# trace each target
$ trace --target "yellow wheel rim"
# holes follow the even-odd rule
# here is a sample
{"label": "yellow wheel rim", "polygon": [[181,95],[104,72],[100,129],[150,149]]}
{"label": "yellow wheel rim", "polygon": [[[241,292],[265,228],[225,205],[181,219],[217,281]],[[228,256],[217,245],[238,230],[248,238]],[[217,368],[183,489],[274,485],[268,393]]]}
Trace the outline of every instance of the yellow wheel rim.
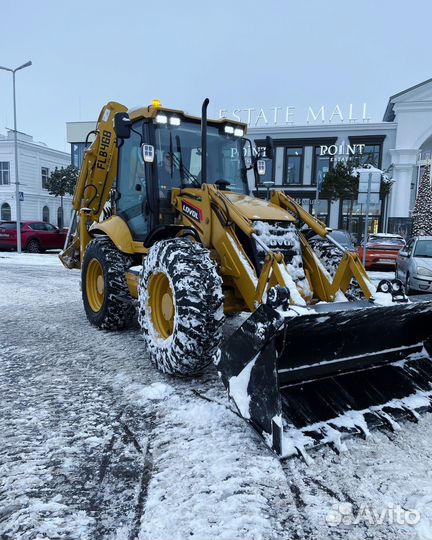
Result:
{"label": "yellow wheel rim", "polygon": [[87,268],[86,285],[86,291],[89,304],[92,311],[97,312],[102,308],[105,296],[105,286],[103,270],[102,266],[97,259],[91,259]]}
{"label": "yellow wheel rim", "polygon": [[149,301],[154,328],[160,334],[162,338],[166,339],[173,334],[175,311],[173,296],[173,292],[168,279],[166,275],[162,273],[157,273],[152,275],[149,284]]}

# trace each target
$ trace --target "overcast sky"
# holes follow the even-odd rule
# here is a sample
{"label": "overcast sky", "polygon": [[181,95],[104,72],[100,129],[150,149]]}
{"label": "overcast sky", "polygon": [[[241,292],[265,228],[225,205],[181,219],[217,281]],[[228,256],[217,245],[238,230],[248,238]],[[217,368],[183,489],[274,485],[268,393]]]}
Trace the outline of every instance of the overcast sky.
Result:
{"label": "overcast sky", "polygon": [[[338,103],[346,119],[349,103],[353,103],[353,117],[362,117],[362,103],[367,102],[368,114],[372,120],[381,121],[389,95],[432,77],[432,3],[428,0],[365,0],[359,1],[319,0],[255,0],[179,1],[157,0],[53,1],[1,0],[0,66],[15,67],[31,59],[34,65],[17,73],[18,128],[57,149],[68,151],[65,122],[96,119],[103,104],[114,99],[129,107],[149,104],[153,98],[160,98],[165,106],[198,114],[203,97],[210,97],[210,116],[219,116],[219,109],[249,108],[265,109],[268,117],[271,106],[294,107],[295,122],[304,123],[309,104],[316,110],[324,104],[327,118]],[[11,74],[0,70],[0,132],[13,125]]]}

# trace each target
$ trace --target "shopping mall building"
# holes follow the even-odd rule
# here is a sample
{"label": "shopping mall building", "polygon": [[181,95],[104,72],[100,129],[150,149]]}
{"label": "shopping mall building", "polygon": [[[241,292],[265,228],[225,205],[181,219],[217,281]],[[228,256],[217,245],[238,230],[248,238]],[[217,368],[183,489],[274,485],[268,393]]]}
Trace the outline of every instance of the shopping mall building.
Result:
{"label": "shopping mall building", "polygon": [[[410,233],[411,221],[410,216],[415,200],[420,176],[425,165],[432,155],[432,78],[390,97],[381,122],[374,122],[368,116],[366,104],[350,105],[344,110],[337,105],[329,109],[309,107],[301,119],[294,107],[284,106],[257,109],[245,108],[219,111],[219,116],[249,123],[248,136],[259,146],[263,146],[267,136],[271,136],[274,143],[274,153],[269,181],[273,181],[276,187],[286,192],[299,201],[304,207],[313,212],[317,195],[317,189],[326,173],[340,159],[346,159],[354,150],[363,162],[372,164],[385,172],[393,183],[389,194],[381,196],[379,201],[371,204],[371,231],[398,232],[406,236]],[[330,201],[318,192],[318,216],[333,228],[349,228],[350,201]],[[67,140],[71,143],[72,163],[79,166],[83,155],[86,134],[95,127],[93,122],[72,122],[67,124]],[[366,206],[355,201],[350,226],[353,233],[359,234],[363,229]],[[263,186],[258,188],[258,194],[264,196],[267,189]]]}

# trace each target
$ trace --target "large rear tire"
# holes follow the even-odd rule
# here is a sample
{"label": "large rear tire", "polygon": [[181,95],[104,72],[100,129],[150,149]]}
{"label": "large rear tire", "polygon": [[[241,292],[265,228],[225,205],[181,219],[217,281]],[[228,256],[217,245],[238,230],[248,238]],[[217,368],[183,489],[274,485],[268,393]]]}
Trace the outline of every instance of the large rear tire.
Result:
{"label": "large rear tire", "polygon": [[82,294],[85,311],[89,322],[99,328],[109,330],[119,330],[129,326],[136,312],[129,291],[125,275],[126,270],[132,265],[132,259],[118,251],[109,238],[103,237],[92,240],[89,244],[85,253],[82,268]]}
{"label": "large rear tire", "polygon": [[161,372],[184,376],[189,376],[200,372],[211,360],[221,341],[221,329],[224,318],[223,307],[222,281],[208,250],[201,244],[184,239],[175,238],[157,242],[150,250],[144,261],[140,283],[139,300],[139,320],[146,345],[152,361]]}

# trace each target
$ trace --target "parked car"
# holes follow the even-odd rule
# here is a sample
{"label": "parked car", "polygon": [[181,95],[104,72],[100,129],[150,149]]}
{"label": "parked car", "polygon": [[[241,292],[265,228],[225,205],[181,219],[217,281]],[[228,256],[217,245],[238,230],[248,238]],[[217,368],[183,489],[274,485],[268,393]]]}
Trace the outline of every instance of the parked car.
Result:
{"label": "parked car", "polygon": [[[53,249],[59,249],[63,248],[66,236],[66,231],[59,229],[53,225],[48,223],[37,221],[23,221],[21,224],[21,242],[23,250],[33,253],[40,253],[46,250]],[[16,249],[16,221],[4,221],[0,223],[0,249],[8,249],[12,250]]]}
{"label": "parked car", "polygon": [[[380,233],[374,233],[369,236],[366,246],[366,257],[365,266],[367,269],[375,266],[385,266],[394,267],[396,263],[396,259],[400,250],[405,246],[405,241],[402,236],[396,234]],[[363,252],[364,244],[358,247],[358,253],[361,260],[363,260]]]}
{"label": "parked car", "polygon": [[[348,231],[340,229],[328,229],[332,237],[340,244],[344,247],[349,250],[354,250],[353,238]],[[309,241],[313,241],[314,244],[316,240],[317,241],[326,242],[325,239],[318,235],[313,235]]]}
{"label": "parked car", "polygon": [[396,260],[396,277],[400,279],[404,283],[407,294],[414,291],[421,292],[432,292],[432,236],[424,236],[420,237],[415,237],[410,239],[404,248],[400,251]]}

